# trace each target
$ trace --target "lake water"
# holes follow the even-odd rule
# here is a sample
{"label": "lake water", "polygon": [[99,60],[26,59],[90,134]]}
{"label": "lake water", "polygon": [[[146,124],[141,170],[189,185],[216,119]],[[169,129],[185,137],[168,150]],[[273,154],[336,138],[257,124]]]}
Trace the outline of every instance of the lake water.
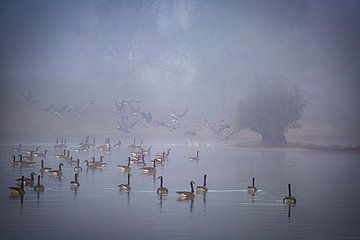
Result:
{"label": "lake water", "polygon": [[[132,165],[131,191],[127,193],[119,192],[118,185],[127,182],[127,174],[119,171],[117,164],[125,164],[130,151],[127,141],[120,150],[113,150],[111,154],[105,154],[97,150],[92,150],[87,153],[77,153],[71,152],[75,159],[80,157],[83,170],[79,176],[80,188],[76,191],[69,189],[69,183],[74,177],[73,167],[66,162],[63,169],[64,175],[61,179],[44,174],[42,178],[45,192],[37,194],[28,186],[21,204],[21,199],[9,197],[8,186],[15,186],[15,179],[23,175],[28,178],[32,171],[39,172],[40,159],[35,160],[38,166],[31,168],[13,167],[11,157],[14,153],[10,148],[17,145],[4,143],[0,145],[1,168],[0,189],[1,196],[0,203],[0,239],[190,239],[360,239],[360,203],[359,199],[360,167],[360,155],[352,153],[335,153],[311,151],[242,149],[229,147],[201,146],[196,148],[179,145],[157,144],[152,146],[152,157],[156,153],[171,148],[170,159],[162,166],[158,166],[156,176],[164,175],[164,184],[169,190],[169,195],[161,197],[155,193],[160,181],[150,176],[144,175],[136,165]],[[202,184],[203,174],[207,174],[209,191],[206,195],[197,194],[194,201],[178,201],[176,191],[190,189],[189,182],[193,179],[198,185]],[[53,144],[45,143],[27,144],[24,148],[35,148],[35,144],[50,150],[44,166],[58,168],[59,161],[53,155],[62,151],[53,149]],[[101,171],[87,171],[83,160],[104,155],[108,166]],[[292,190],[298,201],[297,205],[290,208],[282,203],[282,198],[287,195],[287,183],[292,183]],[[258,190],[254,196],[248,194],[246,187],[251,184],[252,175],[256,177],[256,185]],[[200,161],[190,161],[187,157],[193,155],[200,149]],[[151,146],[151,139],[144,143]]]}

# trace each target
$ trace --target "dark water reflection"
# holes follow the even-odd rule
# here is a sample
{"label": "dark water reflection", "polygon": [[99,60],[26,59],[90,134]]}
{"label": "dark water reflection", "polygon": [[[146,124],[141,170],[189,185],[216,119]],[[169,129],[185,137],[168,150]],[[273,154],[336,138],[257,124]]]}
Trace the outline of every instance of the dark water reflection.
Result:
{"label": "dark water reflection", "polygon": [[[73,166],[65,162],[63,177],[50,177],[47,173],[42,174],[42,183],[45,187],[45,192],[37,193],[29,187],[25,187],[26,193],[23,197],[10,198],[7,187],[15,184],[14,180],[22,175],[29,176],[31,172],[40,168],[39,159],[35,168],[27,168],[13,167],[11,158],[12,154],[10,145],[2,145],[0,150],[1,162],[1,182],[0,239],[190,239],[327,239],[360,238],[359,222],[360,204],[358,200],[360,162],[359,155],[346,153],[307,152],[303,151],[268,151],[242,150],[234,148],[201,147],[200,161],[191,161],[187,159],[196,149],[180,146],[172,146],[171,159],[157,167],[156,177],[141,173],[140,167],[132,164],[131,192],[120,192],[117,186],[127,180],[127,173],[120,172],[117,165],[125,162],[130,150],[126,148],[104,155],[108,166],[101,170],[87,169],[83,161],[94,156],[98,159],[102,153],[97,151],[86,153],[72,153],[75,159],[80,157],[83,170],[79,174],[80,187],[76,190],[70,189],[69,184],[74,178]],[[202,184],[203,174],[207,174],[209,191],[205,194],[196,194],[195,200],[178,201],[176,191],[188,189],[189,180],[194,180],[198,186]],[[287,183],[292,183],[293,193],[299,202],[293,207],[282,204],[282,198],[287,194]],[[158,175],[164,176],[166,186],[169,190],[168,195],[159,195],[155,192],[159,185]],[[46,166],[57,169],[59,161],[52,155],[61,151],[51,150],[45,162]],[[258,191],[251,193],[246,189],[254,175]],[[153,145],[152,153],[161,152],[170,146],[164,145]],[[146,158],[149,167],[151,158]]]}

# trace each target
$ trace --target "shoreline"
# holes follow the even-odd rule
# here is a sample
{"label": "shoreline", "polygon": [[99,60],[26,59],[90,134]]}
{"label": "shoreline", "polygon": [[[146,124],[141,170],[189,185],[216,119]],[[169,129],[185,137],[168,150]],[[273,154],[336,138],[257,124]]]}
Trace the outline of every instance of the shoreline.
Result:
{"label": "shoreline", "polygon": [[286,146],[280,147],[272,147],[264,146],[259,142],[253,141],[255,142],[242,142],[233,144],[234,147],[245,148],[257,149],[268,150],[295,150],[316,151],[341,152],[351,152],[360,153],[360,147],[359,145],[355,146],[341,146],[337,145],[325,146],[317,144],[302,142],[287,142]]}

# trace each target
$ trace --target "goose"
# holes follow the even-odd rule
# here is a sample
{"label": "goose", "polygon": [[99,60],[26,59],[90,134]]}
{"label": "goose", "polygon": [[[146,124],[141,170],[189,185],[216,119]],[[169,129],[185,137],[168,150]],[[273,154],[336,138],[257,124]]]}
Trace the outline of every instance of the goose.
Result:
{"label": "goose", "polygon": [[120,140],[112,146],[115,148],[121,148],[121,144],[122,144]]}
{"label": "goose", "polygon": [[100,167],[96,165],[92,164],[89,164],[91,163],[87,160],[84,160],[85,164],[86,162],[87,169],[92,169],[93,170],[101,168]]}
{"label": "goose", "polygon": [[34,183],[34,177],[36,174],[35,172],[31,172],[31,178],[23,178],[23,177],[16,179],[18,185],[21,185],[22,183],[22,181],[24,181],[24,185],[33,185]]}
{"label": "goose", "polygon": [[80,187],[80,183],[78,181],[78,174],[77,172],[74,176],[74,181],[71,181],[69,185],[71,189],[76,189]]}
{"label": "goose", "polygon": [[108,165],[106,164],[108,163],[104,162],[103,161],[104,156],[100,156],[100,161],[95,161],[95,157],[92,157],[92,161],[93,159],[92,164],[99,167],[101,167]]}
{"label": "goose", "polygon": [[18,147],[13,147],[12,150],[16,152],[21,152],[22,144],[19,144]]}
{"label": "goose", "polygon": [[33,151],[30,151],[30,156],[23,156],[22,158],[23,162],[25,159],[25,161],[29,161],[32,162],[33,158]]}
{"label": "goose", "polygon": [[129,191],[131,189],[130,182],[130,177],[132,176],[129,172],[128,175],[128,183],[126,184],[122,184],[118,185],[119,189],[122,191]]}
{"label": "goose", "polygon": [[253,177],[252,180],[252,185],[247,187],[247,190],[250,192],[256,192],[257,190],[257,188],[255,186],[255,177]]}
{"label": "goose", "polygon": [[203,182],[203,186],[197,186],[196,188],[196,192],[199,193],[206,193],[208,190],[207,186],[205,185],[207,185],[206,181],[207,175],[205,174],[204,173],[203,180],[204,178]]}
{"label": "goose", "polygon": [[291,191],[291,184],[288,184],[288,191],[289,195],[284,197],[283,199],[283,203],[285,203],[289,205],[293,205],[296,204],[297,201],[295,197],[292,196]]}
{"label": "goose", "polygon": [[37,192],[43,192],[45,190],[44,186],[40,184],[40,180],[41,176],[39,174],[38,176],[38,180],[37,185],[34,186],[34,191]]}
{"label": "goose", "polygon": [[18,160],[16,160],[16,156],[15,155],[11,156],[13,157],[13,164],[16,165],[21,165],[22,163],[22,158],[21,158]]}
{"label": "goose", "polygon": [[164,151],[161,155],[156,155],[154,160],[152,161],[155,162],[155,161],[158,162],[163,163],[161,162],[165,161],[166,156]]}
{"label": "goose", "polygon": [[143,173],[146,174],[151,174],[155,175],[156,171],[156,161],[153,162],[153,167],[143,167],[141,168]]}
{"label": "goose", "polygon": [[127,147],[132,148],[136,147],[136,140],[135,137],[132,144]]}
{"label": "goose", "polygon": [[168,194],[168,189],[165,187],[163,187],[163,176],[159,176],[158,179],[160,179],[160,186],[157,190],[157,194],[164,195],[164,194]]}
{"label": "goose", "polygon": [[179,191],[175,192],[178,194],[178,200],[191,200],[195,198],[195,196],[193,184],[195,184],[195,182],[194,181],[190,181],[191,190],[190,192],[188,191]]}
{"label": "goose", "polygon": [[21,179],[21,185],[20,187],[16,186],[12,187],[8,187],[8,188],[10,191],[10,195],[13,196],[23,196],[21,195],[25,194],[24,185],[25,179],[24,181],[24,176],[22,176]]}
{"label": "goose", "polygon": [[77,165],[78,161],[77,160],[73,160],[73,158],[71,155],[69,162],[70,165]]}
{"label": "goose", "polygon": [[192,160],[199,160],[199,155],[200,151],[197,151],[196,154],[196,156],[190,156],[189,159]]}
{"label": "goose", "polygon": [[80,167],[80,159],[77,159],[77,164],[74,168],[75,173],[76,172],[78,172],[82,171],[82,167]]}
{"label": "goose", "polygon": [[121,172],[128,172],[128,174],[131,170],[130,164],[131,160],[130,156],[129,158],[128,156],[128,165],[118,165],[118,168],[119,166]]}
{"label": "goose", "polygon": [[44,160],[41,160],[41,165],[40,172],[42,173],[46,173],[50,172],[52,168],[46,167],[44,167]]}
{"label": "goose", "polygon": [[64,154],[56,154],[55,157],[59,159],[62,159],[66,157],[67,156],[66,151],[64,148],[63,153]]}
{"label": "goose", "polygon": [[63,163],[59,163],[59,169],[57,170],[51,170],[49,173],[53,176],[62,176],[63,172],[62,174],[62,170],[61,167],[65,165]]}
{"label": "goose", "polygon": [[45,158],[47,155],[48,151],[49,150],[45,149],[44,152],[37,152],[33,154],[35,157],[40,157]]}
{"label": "goose", "polygon": [[31,167],[35,166],[35,162],[31,162],[23,161],[23,157],[22,154],[19,154],[18,157],[20,158],[19,161],[16,161],[15,164],[17,164],[23,167]]}
{"label": "goose", "polygon": [[136,164],[145,164],[145,159],[144,161],[145,156],[144,153],[143,155],[135,157],[133,157],[130,161],[131,163]]}

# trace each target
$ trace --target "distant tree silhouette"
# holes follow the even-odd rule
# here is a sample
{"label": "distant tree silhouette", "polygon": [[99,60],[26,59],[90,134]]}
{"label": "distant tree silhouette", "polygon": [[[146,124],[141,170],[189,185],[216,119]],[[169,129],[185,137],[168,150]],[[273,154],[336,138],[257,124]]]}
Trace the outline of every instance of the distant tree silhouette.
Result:
{"label": "distant tree silhouette", "polygon": [[262,136],[262,145],[271,147],[286,146],[286,139],[284,134],[291,128],[299,128],[300,126],[297,120],[301,119],[304,108],[308,105],[304,98],[304,93],[298,86],[290,87],[282,81],[276,81],[262,80],[258,82],[255,92],[240,101],[240,108],[239,123],[242,128],[247,128],[258,133]]}

